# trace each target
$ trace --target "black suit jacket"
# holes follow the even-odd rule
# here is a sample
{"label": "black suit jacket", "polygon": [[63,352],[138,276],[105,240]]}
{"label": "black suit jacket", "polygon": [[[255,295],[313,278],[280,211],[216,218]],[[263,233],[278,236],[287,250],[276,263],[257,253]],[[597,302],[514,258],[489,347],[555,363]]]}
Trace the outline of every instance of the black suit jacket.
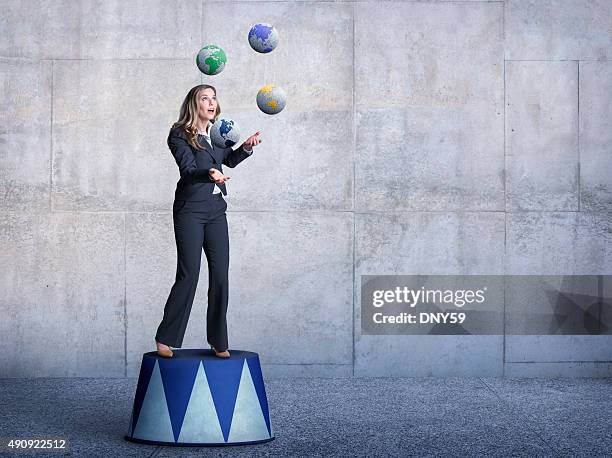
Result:
{"label": "black suit jacket", "polygon": [[[221,148],[214,145],[211,147],[202,136],[198,139],[203,148],[199,149],[192,147],[188,142],[186,134],[181,128],[171,128],[167,141],[169,147],[179,168],[180,176],[175,193],[175,200],[194,201],[208,200],[212,198],[215,183],[209,174],[209,169],[214,168],[222,172],[222,164],[232,168],[241,162],[252,154],[245,152],[241,145],[235,152],[231,147]],[[226,184],[217,184],[223,195],[227,195]]]}

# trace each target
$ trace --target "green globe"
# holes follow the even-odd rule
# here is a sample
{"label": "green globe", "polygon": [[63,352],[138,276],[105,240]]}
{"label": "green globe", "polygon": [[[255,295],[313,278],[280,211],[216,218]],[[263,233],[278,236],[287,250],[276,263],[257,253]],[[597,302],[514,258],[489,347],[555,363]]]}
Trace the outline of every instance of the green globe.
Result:
{"label": "green globe", "polygon": [[207,75],[215,75],[221,72],[224,68],[227,61],[226,55],[223,49],[218,46],[213,44],[210,44],[203,47],[198,53],[196,57],[196,64],[201,72]]}

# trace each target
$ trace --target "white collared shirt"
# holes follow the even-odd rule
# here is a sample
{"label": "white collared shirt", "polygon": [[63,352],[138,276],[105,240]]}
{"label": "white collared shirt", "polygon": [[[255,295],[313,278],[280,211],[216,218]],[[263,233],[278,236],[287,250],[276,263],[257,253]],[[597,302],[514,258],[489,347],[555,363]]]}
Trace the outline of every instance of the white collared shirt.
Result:
{"label": "white collared shirt", "polygon": [[[212,123],[208,121],[205,132],[198,131],[198,134],[204,137],[207,142],[211,147],[212,149],[212,142],[209,134]],[[216,183],[213,190],[213,194],[217,194],[221,192],[220,188],[218,187]],[[253,149],[251,147],[251,150],[246,150],[244,151],[250,155],[252,153]]]}
{"label": "white collared shirt", "polygon": [[[212,149],[212,144],[211,139],[209,134],[210,130],[211,123],[208,121],[205,132],[198,131],[198,134],[203,136],[207,142],[211,147]],[[222,192],[221,191],[217,184],[215,183],[213,191],[213,194],[217,194]]]}

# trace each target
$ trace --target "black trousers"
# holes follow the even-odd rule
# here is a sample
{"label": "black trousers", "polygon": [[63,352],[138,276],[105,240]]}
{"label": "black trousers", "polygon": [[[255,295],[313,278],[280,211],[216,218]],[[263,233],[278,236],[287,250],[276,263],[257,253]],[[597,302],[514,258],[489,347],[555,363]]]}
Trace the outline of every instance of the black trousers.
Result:
{"label": "black trousers", "polygon": [[156,332],[156,341],[174,347],[181,347],[197,286],[199,275],[203,248],[207,259],[209,278],[207,316],[207,340],[218,352],[228,349],[226,314],[228,303],[229,240],[226,214],[227,204],[220,193],[211,195],[211,200],[201,201],[175,201],[173,205],[174,230],[177,250],[177,265],[175,281],[164,308],[163,318]]}

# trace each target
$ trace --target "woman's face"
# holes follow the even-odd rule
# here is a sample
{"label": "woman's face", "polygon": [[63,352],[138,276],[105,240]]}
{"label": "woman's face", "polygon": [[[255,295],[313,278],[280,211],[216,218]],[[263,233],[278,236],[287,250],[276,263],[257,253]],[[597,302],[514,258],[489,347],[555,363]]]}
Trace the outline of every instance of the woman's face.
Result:
{"label": "woman's face", "polygon": [[206,125],[206,121],[213,122],[216,112],[217,108],[217,101],[216,96],[213,90],[209,88],[207,88],[200,91],[197,98],[198,116],[202,122],[203,121]]}

